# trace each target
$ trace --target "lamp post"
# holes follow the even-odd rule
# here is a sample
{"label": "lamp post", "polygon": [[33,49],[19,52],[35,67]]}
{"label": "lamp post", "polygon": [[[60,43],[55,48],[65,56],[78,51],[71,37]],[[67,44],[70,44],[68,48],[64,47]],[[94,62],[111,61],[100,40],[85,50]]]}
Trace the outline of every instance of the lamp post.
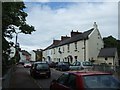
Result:
{"label": "lamp post", "polygon": [[18,34],[22,32],[17,32],[15,31],[16,36],[15,43],[15,53],[16,51],[15,58],[15,64],[19,53],[18,49],[19,47],[19,43],[17,42],[18,38]]}
{"label": "lamp post", "polygon": [[15,32],[16,36],[15,45],[18,46],[19,46],[19,43],[17,43],[18,38],[18,34],[22,32]]}

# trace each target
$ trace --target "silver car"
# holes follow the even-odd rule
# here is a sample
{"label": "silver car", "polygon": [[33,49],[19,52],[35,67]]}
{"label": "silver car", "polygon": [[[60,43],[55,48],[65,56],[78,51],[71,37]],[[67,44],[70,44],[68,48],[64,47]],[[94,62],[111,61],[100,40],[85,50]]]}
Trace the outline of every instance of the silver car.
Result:
{"label": "silver car", "polygon": [[70,66],[70,70],[79,70],[88,69],[92,69],[92,65],[93,66],[91,62],[87,61],[76,61]]}

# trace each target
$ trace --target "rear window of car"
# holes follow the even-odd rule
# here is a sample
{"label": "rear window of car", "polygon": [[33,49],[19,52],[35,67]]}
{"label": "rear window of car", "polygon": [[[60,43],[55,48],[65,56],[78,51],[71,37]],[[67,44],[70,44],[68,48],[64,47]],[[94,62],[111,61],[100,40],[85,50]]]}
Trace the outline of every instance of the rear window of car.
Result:
{"label": "rear window of car", "polygon": [[36,69],[48,69],[49,67],[49,65],[45,63],[40,63],[36,65]]}
{"label": "rear window of car", "polygon": [[115,88],[119,89],[120,87],[120,81],[119,81],[114,77],[111,75],[91,75],[89,76],[84,76],[84,82],[85,88]]}

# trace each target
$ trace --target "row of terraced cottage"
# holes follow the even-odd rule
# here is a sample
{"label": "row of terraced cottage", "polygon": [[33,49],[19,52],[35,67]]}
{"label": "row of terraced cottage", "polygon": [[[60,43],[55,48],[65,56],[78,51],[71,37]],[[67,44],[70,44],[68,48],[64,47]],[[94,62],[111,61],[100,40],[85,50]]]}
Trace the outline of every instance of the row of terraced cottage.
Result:
{"label": "row of terraced cottage", "polygon": [[45,49],[43,51],[43,60],[48,61],[60,62],[61,61],[72,63],[77,60],[78,61],[90,61],[95,63],[96,64],[106,63],[112,65],[118,65],[118,58],[117,49],[115,48],[104,48],[104,43],[100,33],[97,25],[95,21],[92,28],[84,32],[73,31],[72,29],[71,34],[71,36],[61,36],[61,40],[53,40],[53,43]]}

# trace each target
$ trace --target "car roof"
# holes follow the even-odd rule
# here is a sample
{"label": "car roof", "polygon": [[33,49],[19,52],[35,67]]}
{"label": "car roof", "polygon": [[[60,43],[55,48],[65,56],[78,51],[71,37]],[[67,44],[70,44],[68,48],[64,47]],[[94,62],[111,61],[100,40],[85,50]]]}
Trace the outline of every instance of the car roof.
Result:
{"label": "car roof", "polygon": [[40,64],[38,63],[42,64],[40,63],[46,63],[47,65],[47,62],[43,61],[37,61],[39,62],[34,62],[34,64]]}
{"label": "car roof", "polygon": [[104,72],[96,71],[68,71],[68,73],[70,73],[74,74],[78,76],[82,76],[91,75],[110,75],[111,73]]}

